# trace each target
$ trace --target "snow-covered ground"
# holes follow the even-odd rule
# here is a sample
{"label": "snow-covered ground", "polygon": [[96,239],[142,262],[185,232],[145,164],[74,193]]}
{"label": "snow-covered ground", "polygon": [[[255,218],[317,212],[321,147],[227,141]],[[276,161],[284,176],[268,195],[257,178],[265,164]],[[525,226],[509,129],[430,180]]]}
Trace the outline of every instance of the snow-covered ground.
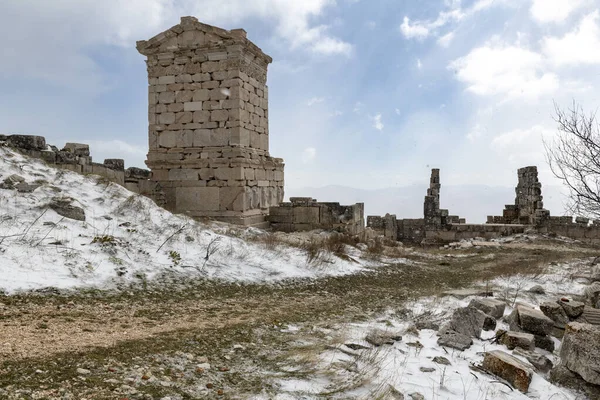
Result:
{"label": "snow-covered ground", "polygon": [[[355,260],[343,260],[334,256],[329,257],[319,266],[308,262],[306,252],[296,247],[288,247],[283,244],[267,245],[256,238],[267,233],[256,229],[242,229],[216,223],[203,224],[181,215],[175,215],[157,206],[149,199],[134,194],[119,185],[108,183],[96,176],[86,176],[54,168],[34,159],[27,158],[6,148],[0,148],[0,181],[14,174],[21,176],[28,183],[43,183],[32,193],[20,193],[15,190],[0,189],[0,289],[10,293],[15,291],[48,287],[65,288],[90,287],[108,288],[123,283],[150,280],[165,272],[186,276],[233,281],[266,282],[290,278],[315,278],[327,275],[351,274],[363,269],[369,262],[360,259],[360,254],[351,253]],[[86,216],[85,222],[64,218],[47,206],[55,198],[72,198],[72,204],[84,208]],[[205,261],[209,246],[216,251]]]}
{"label": "snow-covered ground", "polygon": [[[436,330],[411,328],[415,321],[424,319],[442,322],[449,319],[454,310],[468,305],[474,297],[458,298],[451,296],[421,298],[405,305],[403,312],[391,311],[375,320],[360,323],[339,325],[323,328],[293,326],[285,331],[299,348],[310,349],[317,330],[324,338],[326,350],[315,353],[313,364],[309,366],[310,374],[305,378],[280,378],[280,392],[275,399],[321,399],[325,393],[330,393],[328,398],[345,399],[397,399],[392,395],[395,391],[404,394],[404,399],[411,399],[410,395],[418,393],[428,400],[542,399],[569,400],[581,399],[582,394],[551,384],[542,373],[535,373],[527,395],[511,388],[498,378],[469,368],[482,362],[484,352],[498,349],[511,353],[505,346],[491,343],[496,331],[482,332],[482,339],[473,339],[473,345],[463,352],[437,345]],[[586,281],[571,278],[574,272],[585,272],[590,263],[578,262],[571,264],[557,264],[549,266],[545,274],[538,276],[516,276],[497,279],[489,283],[494,289],[495,297],[507,301],[505,315],[509,314],[517,302],[537,306],[545,301],[554,301],[559,297],[582,294]],[[402,339],[391,345],[373,347],[363,339],[373,329],[402,334]],[[556,365],[560,348],[560,341],[553,338],[556,347],[554,354],[537,348],[536,352],[544,354]],[[546,290],[546,294],[534,294],[527,290],[539,284]],[[444,357],[451,365],[438,364],[432,360],[436,357]],[[352,350],[345,344],[361,344],[365,349]],[[508,325],[499,320],[496,329],[508,329]],[[290,368],[297,368],[298,358],[290,361]],[[518,357],[526,363],[526,358]]]}

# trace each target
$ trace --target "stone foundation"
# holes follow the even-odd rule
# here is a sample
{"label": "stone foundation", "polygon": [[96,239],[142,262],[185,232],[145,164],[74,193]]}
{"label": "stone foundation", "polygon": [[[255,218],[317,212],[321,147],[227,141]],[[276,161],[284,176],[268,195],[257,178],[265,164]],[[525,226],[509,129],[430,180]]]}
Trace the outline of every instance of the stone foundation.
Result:
{"label": "stone foundation", "polygon": [[289,202],[285,202],[276,207],[271,207],[269,213],[268,220],[271,224],[272,229],[285,232],[306,231],[317,229],[332,230],[353,235],[358,235],[364,231],[364,203],[359,203],[349,206],[343,206],[338,203],[328,202],[319,202],[309,197],[298,197],[296,198],[291,198]]}

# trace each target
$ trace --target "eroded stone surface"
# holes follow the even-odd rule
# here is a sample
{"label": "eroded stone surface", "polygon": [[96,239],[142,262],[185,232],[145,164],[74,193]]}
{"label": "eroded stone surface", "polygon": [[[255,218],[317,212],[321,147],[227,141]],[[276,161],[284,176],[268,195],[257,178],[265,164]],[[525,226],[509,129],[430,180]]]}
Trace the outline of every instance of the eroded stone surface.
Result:
{"label": "eroded stone surface", "polygon": [[497,350],[495,350],[484,354],[484,360],[482,366],[485,370],[505,380],[523,393],[527,393],[533,374],[533,370],[526,364],[517,358],[507,353]]}
{"label": "eroded stone surface", "polygon": [[561,365],[578,374],[586,381],[596,385],[600,385],[600,328],[593,325],[573,322],[567,325],[560,352]]}

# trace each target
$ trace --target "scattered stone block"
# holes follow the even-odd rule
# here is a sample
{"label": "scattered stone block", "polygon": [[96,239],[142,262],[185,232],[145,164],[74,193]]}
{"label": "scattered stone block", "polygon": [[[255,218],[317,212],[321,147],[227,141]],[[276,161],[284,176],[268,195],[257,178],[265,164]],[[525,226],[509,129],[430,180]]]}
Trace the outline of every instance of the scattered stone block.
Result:
{"label": "scattered stone block", "polygon": [[40,136],[28,135],[10,135],[7,139],[7,143],[9,147],[25,150],[45,150],[47,146],[46,147],[46,142],[44,137]]}
{"label": "scattered stone block", "polygon": [[438,333],[439,337],[438,342],[437,340],[438,345],[453,348],[462,351],[470,347],[473,343],[472,339],[468,336],[457,332],[451,329],[446,329],[442,328]]}
{"label": "scattered stone block", "polygon": [[469,303],[469,307],[473,307],[480,310],[486,314],[494,318],[500,318],[503,316],[506,304],[502,301],[496,299],[490,298],[478,298],[473,300]]}
{"label": "scattered stone block", "polygon": [[578,322],[585,323],[593,325],[600,326],[600,309],[594,308],[589,306],[585,306],[583,313],[574,321]]}
{"label": "scattered stone block", "polygon": [[546,335],[550,333],[554,325],[554,322],[540,311],[535,309],[518,305],[506,319],[509,324],[511,330],[518,331],[523,331],[540,335]]}
{"label": "scattered stone block", "polygon": [[580,376],[587,382],[596,385],[600,385],[600,328],[594,325],[575,322],[571,322],[567,326],[560,351],[561,365]]}
{"label": "scattered stone block", "polygon": [[483,326],[483,330],[486,331],[492,331],[496,329],[497,324],[496,319],[488,315],[486,315]]}
{"label": "scattered stone block", "polygon": [[533,370],[526,364],[517,358],[507,353],[497,350],[485,353],[482,368],[488,372],[505,380],[521,392],[526,393],[529,388],[533,374]]}
{"label": "scattered stone block", "polygon": [[455,310],[450,323],[452,330],[470,337],[480,338],[485,324],[487,315],[478,309],[471,307],[466,307]]}
{"label": "scattered stone block", "polygon": [[555,348],[555,344],[550,335],[534,335],[535,340],[535,347],[537,347],[550,352],[554,352]]}
{"label": "scattered stone block", "polygon": [[520,356],[526,358],[539,372],[546,373],[550,371],[553,367],[553,364],[550,359],[543,355],[532,351],[525,350],[521,348],[517,348],[513,351],[513,355]]}
{"label": "scattered stone block", "polygon": [[574,319],[578,317],[582,314],[584,310],[585,304],[582,302],[571,300],[564,298],[557,300],[557,302],[564,310],[569,319]]}
{"label": "scattered stone block", "polygon": [[569,322],[569,319],[563,307],[557,303],[547,302],[543,302],[545,303],[540,304],[540,309],[547,317],[551,319],[556,323],[563,325]]}
{"label": "scattered stone block", "polygon": [[534,335],[529,333],[509,331],[501,335],[499,341],[506,346],[510,351],[516,348],[520,348],[533,351],[535,347],[535,339]]}

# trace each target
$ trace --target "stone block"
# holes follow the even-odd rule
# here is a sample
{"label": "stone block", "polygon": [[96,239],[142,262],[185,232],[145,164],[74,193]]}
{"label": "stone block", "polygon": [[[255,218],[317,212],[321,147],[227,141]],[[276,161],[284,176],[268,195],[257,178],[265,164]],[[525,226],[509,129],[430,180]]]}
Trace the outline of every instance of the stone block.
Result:
{"label": "stone block", "polygon": [[176,117],[175,113],[169,112],[165,113],[159,114],[158,119],[159,123],[162,124],[167,125],[175,123],[176,119]]}
{"label": "stone block", "polygon": [[600,327],[592,325],[573,322],[567,325],[560,352],[561,365],[576,373],[582,377],[585,381],[596,385],[600,385],[600,371],[598,367],[600,364]]}
{"label": "stone block", "polygon": [[220,167],[215,169],[215,179],[220,180],[244,180],[244,175],[243,168],[239,167]]}
{"label": "stone block", "polygon": [[229,112],[226,110],[213,110],[215,111],[211,111],[211,121],[221,122],[222,121],[227,121],[229,117]]}
{"label": "stone block", "polygon": [[193,101],[195,102],[188,102],[184,103],[184,111],[202,111],[203,107],[202,108],[203,102],[197,101]]}
{"label": "stone block", "polygon": [[294,207],[293,210],[294,223],[301,224],[319,224],[319,207],[314,207],[310,206],[306,207],[299,206],[301,207]]}
{"label": "stone block", "polygon": [[199,180],[199,169],[181,169],[173,169],[169,170],[169,177],[168,175],[169,180],[181,181],[192,180]]}
{"label": "stone block", "polygon": [[191,102],[193,98],[194,94],[194,92],[190,90],[182,90],[176,92],[175,97],[176,102],[179,103]]}
{"label": "stone block", "polygon": [[502,334],[499,341],[503,344],[509,349],[512,350],[518,347],[527,350],[533,351],[535,347],[535,338],[533,334],[518,332],[509,331]]}
{"label": "stone block", "polygon": [[243,211],[246,209],[245,204],[246,204],[245,197],[245,191],[244,187],[224,187],[220,189],[220,210],[231,211]]}
{"label": "stone block", "polygon": [[176,187],[176,211],[180,212],[191,211],[218,211],[220,204],[220,188],[216,187]]}
{"label": "stone block", "polygon": [[209,122],[211,113],[209,112],[211,111],[195,111],[193,114],[193,122],[196,123],[202,123]]}
{"label": "stone block", "polygon": [[158,77],[158,84],[162,85],[165,84],[174,84],[175,82],[175,76],[162,76]]}
{"label": "stone block", "polygon": [[570,319],[574,319],[580,316],[583,312],[585,307],[584,303],[572,300],[564,299],[560,299],[556,301],[564,310],[566,314]]}
{"label": "stone block", "polygon": [[167,104],[174,103],[175,101],[175,92],[169,91],[165,92],[163,92],[159,94],[158,99],[159,103],[163,104]]}
{"label": "stone block", "polygon": [[520,391],[524,393],[528,391],[534,371],[526,364],[512,355],[498,350],[490,351],[485,353],[482,368],[488,372],[505,380]]}
{"label": "stone block", "polygon": [[159,134],[158,139],[158,145],[161,147],[168,148],[172,148],[176,147],[177,144],[178,132],[174,131],[164,131]]}
{"label": "stone block", "polygon": [[210,90],[206,89],[198,89],[193,91],[193,101],[197,102],[198,101],[206,101],[210,100]]}
{"label": "stone block", "polygon": [[[180,112],[176,113],[175,118],[175,122],[178,123],[184,124],[191,123],[193,120],[193,113],[190,111],[183,111],[185,112]],[[189,104],[191,103],[186,103]]]}

